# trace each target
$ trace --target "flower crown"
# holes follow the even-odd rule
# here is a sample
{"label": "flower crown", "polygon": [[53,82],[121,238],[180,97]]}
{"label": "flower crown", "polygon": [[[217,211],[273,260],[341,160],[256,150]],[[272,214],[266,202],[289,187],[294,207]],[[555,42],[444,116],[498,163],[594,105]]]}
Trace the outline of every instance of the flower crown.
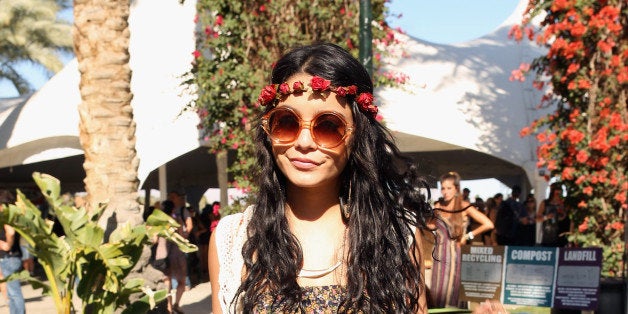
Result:
{"label": "flower crown", "polygon": [[[291,88],[288,83],[274,84],[268,85],[263,88],[258,98],[258,104],[265,106],[275,106],[277,100],[291,94],[302,93],[310,90],[314,93],[327,93],[332,92],[341,97],[354,96],[357,94],[357,85],[332,87],[330,81],[318,76],[313,76],[308,84],[310,88],[306,87],[302,81],[298,81],[293,83]],[[374,98],[371,93],[366,92],[358,94],[355,99],[358,104],[361,111],[375,118],[378,112],[378,107],[373,104]]]}

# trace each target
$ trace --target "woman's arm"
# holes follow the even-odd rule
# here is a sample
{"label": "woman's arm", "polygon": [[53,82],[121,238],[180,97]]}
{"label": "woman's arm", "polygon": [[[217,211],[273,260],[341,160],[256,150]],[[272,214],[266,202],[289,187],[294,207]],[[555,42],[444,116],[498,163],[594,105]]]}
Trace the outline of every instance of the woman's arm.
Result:
{"label": "woman's arm", "polygon": [[208,253],[208,259],[209,275],[211,284],[212,298],[212,312],[216,314],[222,313],[219,296],[219,277],[220,267],[218,257],[217,246],[215,237],[217,233],[213,232],[210,238]]}
{"label": "woman's arm", "polygon": [[[536,218],[537,222],[542,222],[548,219],[554,218],[552,214],[546,216],[545,214],[546,208],[546,202],[544,201],[542,201],[539,206]],[[548,217],[551,216],[553,217]]]}
{"label": "woman's arm", "polygon": [[13,245],[14,241],[15,229],[9,225],[5,224],[4,223],[5,236],[6,240],[4,241],[0,240],[0,250],[7,252],[9,252],[11,249]]}
{"label": "woman's arm", "polygon": [[424,314],[428,313],[427,307],[426,292],[427,287],[425,275],[425,267],[423,257],[423,242],[421,230],[418,227],[415,232],[415,236],[416,246],[415,252],[417,259],[416,263],[419,263],[420,278],[422,279],[420,293],[418,301],[419,305],[417,313]]}
{"label": "woman's arm", "polygon": [[[467,234],[463,236],[460,241],[462,245],[464,244],[473,237],[474,238],[479,236],[485,232],[492,230],[494,227],[494,223],[484,214],[478,210],[475,206],[471,206],[465,211],[468,216],[472,219],[480,224],[480,226],[473,230],[472,230]],[[463,206],[467,206],[464,203]]]}

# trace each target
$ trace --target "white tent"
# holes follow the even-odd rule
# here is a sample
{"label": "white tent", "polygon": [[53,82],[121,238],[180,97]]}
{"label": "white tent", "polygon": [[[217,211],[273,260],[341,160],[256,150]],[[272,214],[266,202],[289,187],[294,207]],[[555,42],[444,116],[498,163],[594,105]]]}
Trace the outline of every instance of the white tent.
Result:
{"label": "white tent", "polygon": [[413,154],[437,171],[435,176],[450,171],[459,171],[465,179],[489,178],[494,177],[509,185],[519,184],[526,188],[540,188],[544,191],[544,179],[540,180],[536,168],[536,151],[535,140],[529,137],[521,138],[518,132],[542,113],[535,109],[541,93],[532,87],[530,82],[510,82],[511,71],[518,68],[522,62],[528,62],[544,52],[533,44],[516,42],[508,37],[509,29],[521,20],[527,1],[521,1],[513,14],[493,32],[475,40],[453,45],[433,44],[403,35],[399,36],[404,55],[389,58],[393,70],[402,72],[409,76],[409,82],[402,90],[389,88],[381,90],[378,95],[384,104],[381,110],[389,128],[394,130],[402,150]]}
{"label": "white tent", "polygon": [[[167,0],[142,0],[133,2],[129,23],[131,31],[130,52],[130,65],[133,72],[131,87],[134,96],[132,102],[136,124],[136,148],[140,163],[138,171],[140,181],[144,182],[155,169],[180,156],[200,148],[197,126],[199,120],[195,113],[182,110],[192,98],[181,86],[184,74],[190,70],[193,61],[195,1],[187,1],[183,4]],[[3,100],[0,106],[0,166],[4,171],[0,172],[0,185],[22,185],[33,170],[47,172],[69,180],[61,180],[72,186],[77,178],[82,181],[82,151],[78,138],[79,73],[76,60],[72,60],[36,93],[31,97]],[[58,171],[49,168],[50,164],[44,161],[59,160]],[[19,178],[18,173],[27,177]],[[23,165],[31,166],[19,168]]]}
{"label": "white tent", "polygon": [[[409,75],[409,83],[402,89],[383,88],[377,94],[386,123],[396,137],[401,149],[413,156],[433,177],[452,170],[460,172],[464,179],[497,178],[508,184],[518,183],[527,188],[543,188],[544,180],[540,180],[536,170],[535,144],[533,138],[519,138],[518,131],[540,113],[533,109],[540,95],[528,83],[512,82],[508,79],[512,70],[542,53],[530,44],[518,44],[506,36],[511,26],[520,20],[526,1],[522,0],[513,15],[493,32],[476,40],[454,45],[437,45],[399,34],[405,54],[390,58],[392,69]],[[193,60],[195,1],[186,1],[182,4],[169,0],[136,0],[132,8],[130,19],[132,84],[134,117],[137,124],[137,150],[140,161],[139,176],[145,187],[157,188],[157,168],[168,164],[168,184],[182,186],[215,186],[214,157],[206,153],[200,144],[196,126],[199,120],[194,113],[181,111],[192,98],[181,89],[182,75],[188,71]],[[69,176],[61,182],[82,184],[82,153],[78,140],[78,116],[76,108],[79,102],[77,62],[72,61],[30,99],[11,99],[0,102],[0,186],[24,184],[23,176],[29,177],[32,170],[47,172],[60,177]]]}

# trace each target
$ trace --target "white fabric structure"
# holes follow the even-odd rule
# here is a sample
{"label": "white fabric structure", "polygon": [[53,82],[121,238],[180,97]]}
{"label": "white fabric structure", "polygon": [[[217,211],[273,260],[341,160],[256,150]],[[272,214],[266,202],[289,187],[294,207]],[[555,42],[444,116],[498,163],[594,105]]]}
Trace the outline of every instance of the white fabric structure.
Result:
{"label": "white fabric structure", "polygon": [[[486,178],[485,174],[490,173],[508,184],[521,184],[524,188],[537,185],[536,155],[535,139],[530,137],[521,138],[518,132],[542,113],[535,109],[541,94],[531,86],[530,80],[523,82],[513,82],[509,80],[512,70],[517,69],[522,62],[528,62],[544,52],[533,44],[516,42],[507,37],[510,27],[520,21],[527,1],[521,1],[514,13],[493,32],[475,40],[453,45],[432,44],[403,35],[399,36],[405,56],[396,56],[388,59],[392,64],[392,69],[407,74],[410,81],[401,90],[389,88],[381,90],[378,95],[383,105],[381,110],[388,127],[395,131],[401,149],[407,152],[435,152],[427,155],[435,163],[440,175],[448,171],[458,171],[463,173],[463,179]],[[489,155],[504,161],[502,171],[493,171],[483,155]],[[466,152],[466,156],[453,157],[451,162],[444,162],[450,156]],[[444,168],[442,163],[448,164],[449,168]]]}
{"label": "white fabric structure", "polygon": [[[393,132],[401,149],[427,165],[435,176],[451,170],[460,172],[464,179],[497,178],[508,184],[517,183],[529,188],[543,188],[544,180],[540,180],[536,170],[535,140],[531,138],[519,138],[519,130],[540,114],[534,107],[541,95],[529,83],[509,82],[510,72],[521,64],[543,53],[531,44],[519,44],[507,38],[509,28],[519,21],[527,0],[522,0],[514,13],[493,32],[475,40],[455,45],[437,45],[400,35],[405,55],[390,58],[392,70],[407,74],[410,82],[402,89],[385,88],[377,91],[377,98],[387,125]],[[206,154],[198,139],[198,118],[195,113],[181,111],[192,97],[181,88],[182,75],[189,70],[193,61],[196,1],[138,0],[133,2],[129,23],[131,31],[130,43],[134,118],[136,122],[137,153],[140,160],[139,178],[142,183],[158,168],[178,157],[184,158],[193,152],[210,162],[184,160],[173,174],[179,175],[178,186],[215,178],[207,178],[213,170],[212,157]],[[38,168],[26,168],[50,173],[51,162],[66,168],[58,173],[69,172],[81,162],[82,151],[78,141],[78,118],[77,107],[79,100],[77,61],[73,60],[30,98],[0,100],[0,186],[27,181],[11,181],[20,166],[49,161]]]}

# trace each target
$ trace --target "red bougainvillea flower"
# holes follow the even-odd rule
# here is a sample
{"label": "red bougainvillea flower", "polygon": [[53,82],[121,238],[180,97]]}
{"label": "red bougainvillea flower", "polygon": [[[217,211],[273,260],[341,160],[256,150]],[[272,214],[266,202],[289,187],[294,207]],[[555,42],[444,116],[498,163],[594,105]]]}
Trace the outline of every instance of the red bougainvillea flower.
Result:
{"label": "red bougainvillea flower", "polygon": [[562,172],[562,177],[567,180],[572,180],[573,178],[574,172],[575,174],[575,169],[572,167],[565,167]]}
{"label": "red bougainvillea flower", "polygon": [[584,221],[578,227],[578,231],[581,233],[585,232],[588,228],[589,217],[585,217]]}
{"label": "red bougainvillea flower", "polygon": [[588,195],[592,195],[593,191],[593,188],[591,186],[587,186],[582,189],[583,193]]}
{"label": "red bougainvillea flower", "polygon": [[626,203],[627,197],[625,192],[618,192],[614,197],[614,199],[623,204],[624,203]]}
{"label": "red bougainvillea flower", "polygon": [[587,152],[583,150],[580,150],[576,156],[576,160],[581,163],[583,163],[587,161],[588,157],[589,157]]}
{"label": "red bougainvillea flower", "polygon": [[611,228],[617,230],[623,230],[624,228],[624,224],[618,221],[616,221],[611,224]]}

